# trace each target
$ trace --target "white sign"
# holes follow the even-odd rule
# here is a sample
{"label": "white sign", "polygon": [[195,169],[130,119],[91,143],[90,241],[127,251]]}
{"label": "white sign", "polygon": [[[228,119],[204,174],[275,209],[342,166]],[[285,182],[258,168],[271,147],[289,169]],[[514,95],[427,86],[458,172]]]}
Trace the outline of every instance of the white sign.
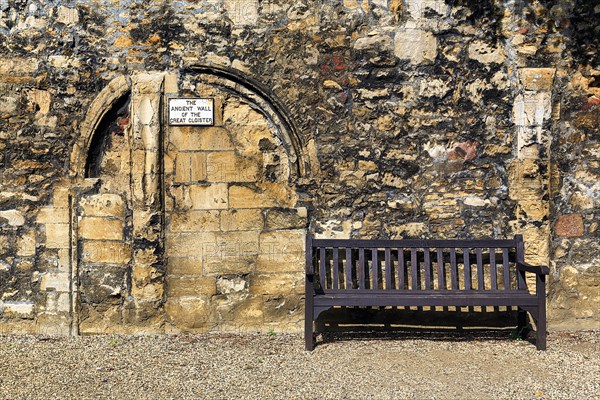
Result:
{"label": "white sign", "polygon": [[214,103],[213,99],[193,98],[171,98],[168,102],[168,113],[169,125],[195,125],[210,126],[214,125]]}

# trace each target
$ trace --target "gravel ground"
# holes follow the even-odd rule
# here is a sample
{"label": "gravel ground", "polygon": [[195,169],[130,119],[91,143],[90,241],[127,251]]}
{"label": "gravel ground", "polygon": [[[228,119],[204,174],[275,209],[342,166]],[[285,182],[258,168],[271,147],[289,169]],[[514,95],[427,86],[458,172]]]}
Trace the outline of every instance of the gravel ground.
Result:
{"label": "gravel ground", "polygon": [[17,336],[0,336],[0,398],[12,399],[348,399],[600,399],[600,331],[549,334],[547,352],[536,351],[535,346],[527,341],[512,340],[507,332],[494,334],[468,333],[460,335],[440,332],[407,331],[391,333],[328,334],[313,352],[304,352],[302,336],[289,334],[150,336],[95,336],[68,338]]}

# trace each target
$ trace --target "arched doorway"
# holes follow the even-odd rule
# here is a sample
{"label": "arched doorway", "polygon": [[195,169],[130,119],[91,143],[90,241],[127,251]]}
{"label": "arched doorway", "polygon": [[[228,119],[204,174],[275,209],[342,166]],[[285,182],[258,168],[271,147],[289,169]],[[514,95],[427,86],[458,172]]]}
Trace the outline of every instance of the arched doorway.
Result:
{"label": "arched doorway", "polygon": [[[116,79],[93,102],[71,157],[73,236],[74,290],[79,328],[82,333],[115,332],[164,332],[222,330],[300,329],[302,321],[304,240],[307,217],[294,183],[308,170],[295,127],[284,108],[259,84],[230,69],[211,66],[198,66],[175,72],[142,73]],[[168,99],[173,98],[210,98],[214,103],[214,124],[210,126],[175,126],[168,123]]]}

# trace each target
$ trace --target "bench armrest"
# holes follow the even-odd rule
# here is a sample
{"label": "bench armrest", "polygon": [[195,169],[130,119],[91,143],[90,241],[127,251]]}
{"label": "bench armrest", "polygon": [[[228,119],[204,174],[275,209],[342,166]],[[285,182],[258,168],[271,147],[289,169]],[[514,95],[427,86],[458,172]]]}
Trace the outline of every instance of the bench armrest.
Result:
{"label": "bench armrest", "polygon": [[517,265],[517,269],[521,271],[529,272],[538,274],[547,275],[550,273],[549,268],[545,266],[536,266],[526,263],[522,262],[518,262]]}

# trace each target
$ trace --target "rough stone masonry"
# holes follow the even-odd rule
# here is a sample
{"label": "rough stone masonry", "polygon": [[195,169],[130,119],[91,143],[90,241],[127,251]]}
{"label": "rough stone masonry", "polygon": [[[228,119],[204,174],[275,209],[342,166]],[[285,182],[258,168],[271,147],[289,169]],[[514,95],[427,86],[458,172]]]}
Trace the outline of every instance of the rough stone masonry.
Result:
{"label": "rough stone masonry", "polygon": [[[586,0],[485,1],[447,0],[153,0],[0,0],[0,332],[51,334],[299,330],[303,319],[304,238],[308,229],[321,237],[386,238],[504,238],[523,233],[529,262],[551,265],[548,299],[550,329],[599,327],[600,313],[600,3]],[[172,97],[213,99],[214,125],[179,126],[168,123],[168,102]]]}

